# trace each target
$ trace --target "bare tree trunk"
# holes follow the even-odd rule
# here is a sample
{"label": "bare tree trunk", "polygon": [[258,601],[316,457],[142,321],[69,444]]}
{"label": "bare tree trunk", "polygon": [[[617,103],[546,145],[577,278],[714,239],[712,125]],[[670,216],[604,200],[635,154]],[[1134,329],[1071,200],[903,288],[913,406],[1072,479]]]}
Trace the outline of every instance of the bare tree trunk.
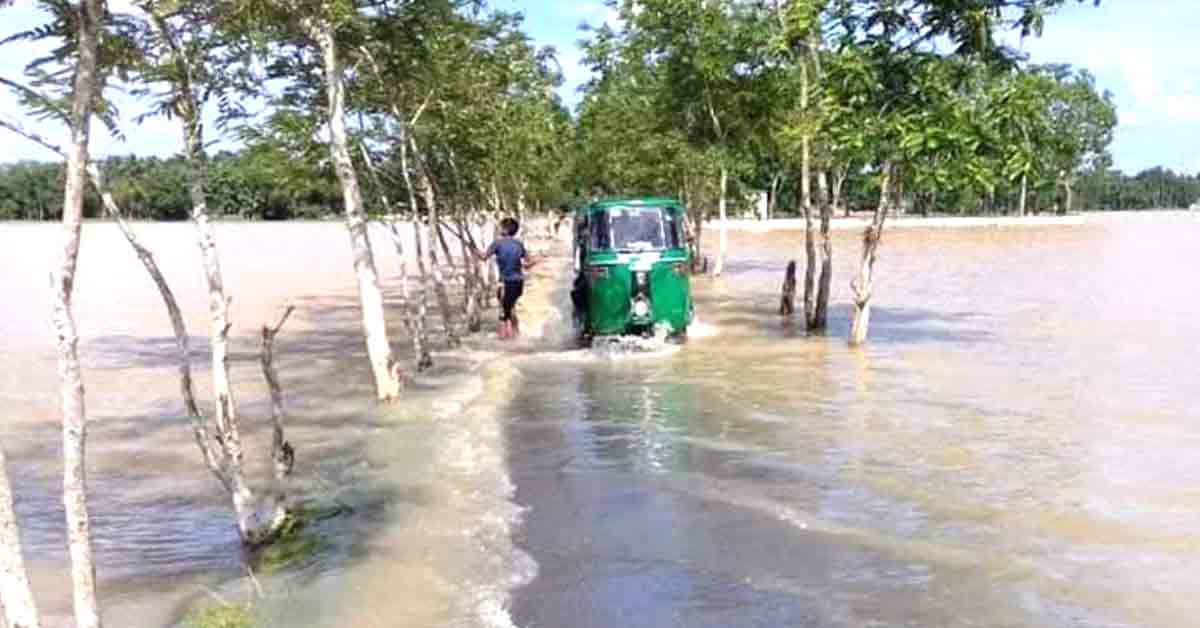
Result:
{"label": "bare tree trunk", "polygon": [[[828,182],[826,172],[821,172],[818,181],[822,203],[820,207],[820,234],[821,238],[820,255],[820,262],[821,268],[818,283],[816,303],[813,319],[809,329],[816,330],[826,329],[828,314],[828,304],[830,296],[832,276],[832,257],[833,253],[830,226],[833,210],[833,203],[828,195]],[[836,183],[834,187],[840,187],[840,183]]]}
{"label": "bare tree trunk", "polygon": [[1062,213],[1065,214],[1069,214],[1073,210],[1074,198],[1074,192],[1072,183],[1069,181],[1064,182],[1065,196],[1065,201]]}
{"label": "bare tree trunk", "polygon": [[471,332],[478,332],[482,328],[482,324],[479,303],[479,286],[480,282],[479,267],[476,263],[476,258],[469,241],[469,225],[459,218],[459,228],[463,235],[459,238],[463,260],[464,296],[464,306],[467,329]]}
{"label": "bare tree trunk", "polygon": [[[433,286],[443,320],[448,345],[453,348],[461,345],[455,326],[455,319],[446,288],[446,281],[436,255],[436,248],[438,244],[435,240],[439,231],[439,215],[436,195],[431,178],[425,167],[414,138],[409,138],[417,166],[418,183],[425,201],[429,219],[429,237],[427,250],[429,255],[429,266],[433,276]],[[447,247],[447,262],[450,257]]]}
{"label": "bare tree trunk", "polygon": [[815,295],[816,253],[813,209],[811,202],[811,197],[803,204],[803,212],[805,224],[805,265],[803,303],[803,311],[806,328],[812,329],[815,318]]}
{"label": "bare tree trunk", "polygon": [[[449,245],[444,233],[443,225],[440,218],[434,221],[435,234],[442,249],[446,265],[453,271],[456,265]],[[464,259],[464,264],[467,262]]]}
{"label": "bare tree trunk", "polygon": [[1018,204],[1018,216],[1023,218],[1026,214],[1027,208],[1027,199],[1028,195],[1027,188],[1027,175],[1023,174],[1021,178],[1020,198]]}
{"label": "bare tree trunk", "polygon": [[295,306],[288,305],[277,324],[273,327],[264,324],[261,331],[260,360],[262,371],[270,393],[271,405],[272,432],[273,434],[271,455],[275,480],[280,483],[291,474],[294,464],[294,449],[285,439],[283,423],[284,417],[282,389],[273,359],[274,340],[293,311]]}
{"label": "bare tree trunk", "polygon": [[418,311],[416,319],[417,332],[414,336],[414,349],[417,362],[416,367],[417,373],[433,367],[433,362],[429,349],[427,326],[428,326],[428,312],[429,296],[431,292],[430,278],[425,259],[423,237],[424,227],[419,217],[414,216],[413,224],[415,253],[420,279],[420,284],[418,300]]}
{"label": "bare tree trunk", "polygon": [[97,71],[99,42],[104,8],[102,0],[83,0],[78,16],[78,60],[75,70],[70,121],[71,143],[68,149],[62,220],[63,230],[62,256],[51,277],[55,297],[51,318],[58,353],[59,391],[62,415],[63,459],[63,495],[74,596],[74,608],[77,628],[98,628],[102,625],[95,585],[95,570],[90,532],[90,521],[87,504],[86,457],[87,418],[84,389],[77,348],[78,338],[72,307],[72,297],[80,245],[84,196],[86,184],[91,119],[98,85]]}
{"label": "bare tree trunk", "polygon": [[[416,364],[414,369],[418,372],[434,366],[429,350],[427,331],[428,281],[421,248],[420,224],[415,189],[410,173],[408,156],[409,144],[407,140],[408,127],[403,118],[397,117],[401,124],[400,152],[402,176],[404,180],[411,212],[414,238],[414,247],[420,275],[417,303],[417,313],[413,320],[411,333]],[[403,289],[407,297],[408,288],[407,257],[403,252],[401,240],[393,225],[394,241],[401,256]]]}
{"label": "bare tree trunk", "polygon": [[377,398],[382,401],[391,401],[399,398],[401,386],[398,366],[391,351],[384,309],[384,303],[367,229],[367,223],[358,182],[350,154],[349,141],[345,125],[345,95],[344,74],[331,27],[326,23],[309,23],[309,31],[322,53],[329,104],[330,150],[343,191],[345,218],[350,239],[358,285],[366,347],[374,378]]}
{"label": "bare tree trunk", "polygon": [[7,470],[7,462],[2,448],[0,448],[0,604],[3,608],[5,623],[9,628],[40,628],[41,623],[25,565],[20,529],[15,515],[13,495]]}
{"label": "bare tree trunk", "polygon": [[[240,434],[228,433],[226,429],[238,430],[237,421],[218,424],[218,432],[215,439],[210,437],[205,418],[200,412],[195,399],[190,361],[190,341],[179,306],[165,278],[159,269],[151,251],[141,244],[124,218],[119,206],[104,184],[102,174],[94,164],[88,164],[87,172],[108,214],[112,217],[140,260],[158,289],[168,312],[176,341],[181,392],[197,444],[207,467],[232,497],[239,521],[239,531],[247,543],[267,541],[275,530],[250,531],[244,526],[264,518],[247,507],[254,503],[253,497],[237,496],[238,486],[245,493],[249,493],[241,474],[240,461]],[[23,130],[5,121],[0,121],[0,125],[26,137],[65,157],[65,153],[38,135]],[[267,516],[268,523],[278,521],[278,517]],[[216,452],[214,441],[221,446],[220,454]]]}
{"label": "bare tree trunk", "polygon": [[779,312],[781,316],[788,317],[792,316],[794,309],[794,305],[796,286],[796,264],[795,260],[790,260],[786,267],[784,280],[781,289],[781,298]]}
{"label": "bare tree trunk", "polygon": [[868,333],[871,310],[871,296],[873,284],[873,268],[885,221],[891,203],[890,188],[892,183],[893,165],[889,160],[882,165],[880,201],[874,212],[871,225],[865,230],[863,241],[863,251],[858,275],[851,283],[854,299],[855,311],[849,341],[853,347],[865,343]]}
{"label": "bare tree trunk", "polygon": [[[200,105],[189,82],[179,88],[180,100],[177,112],[183,128],[184,151],[188,166],[188,186],[192,212],[209,298],[214,421],[222,453],[220,466],[226,488],[230,490],[241,539],[249,545],[259,545],[275,538],[286,519],[283,501],[277,497],[269,499],[256,495],[245,478],[239,412],[230,379],[228,337],[232,324],[229,312],[230,299],[225,291],[219,252],[207,205],[207,165]],[[164,23],[159,32],[169,36]],[[191,66],[184,58],[185,67]]]}
{"label": "bare tree trunk", "polygon": [[[704,218],[703,215],[695,216],[696,210],[689,208],[686,212],[685,218],[687,222],[688,243],[691,254],[692,273],[696,273],[700,270],[702,262],[702,251],[701,246],[703,223]],[[707,268],[704,268],[704,272],[707,272]]]}
{"label": "bare tree trunk", "polygon": [[765,219],[771,220],[775,215],[779,190],[782,180],[782,176],[778,173],[772,176]]}
{"label": "bare tree trunk", "polygon": [[835,169],[833,179],[833,183],[831,197],[831,205],[834,212],[839,208],[842,198],[842,191],[848,172],[848,166],[841,169]]}
{"label": "bare tree trunk", "polygon": [[[811,138],[807,132],[801,138],[801,172],[800,181],[801,203],[805,224],[805,257],[806,263],[804,281],[804,317],[806,328],[812,329],[815,318],[815,294],[814,285],[816,265],[815,241],[811,187]],[[807,65],[802,59],[799,64],[801,81],[801,109],[807,114],[809,103],[809,77]]]}
{"label": "bare tree trunk", "polygon": [[717,260],[713,272],[714,276],[721,276],[723,272],[727,253],[728,245],[727,195],[728,183],[728,167],[722,164],[720,174],[719,218],[720,222],[719,229],[719,247]]}

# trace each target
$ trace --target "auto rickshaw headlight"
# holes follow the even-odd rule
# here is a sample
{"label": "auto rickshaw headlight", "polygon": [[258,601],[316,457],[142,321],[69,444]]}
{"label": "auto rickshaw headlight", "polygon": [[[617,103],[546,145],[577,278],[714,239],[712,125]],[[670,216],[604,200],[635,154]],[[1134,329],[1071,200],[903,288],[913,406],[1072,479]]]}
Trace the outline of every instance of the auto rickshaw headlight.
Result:
{"label": "auto rickshaw headlight", "polygon": [[650,311],[650,307],[648,302],[642,299],[637,299],[633,305],[633,312],[636,317],[645,317],[649,315]]}

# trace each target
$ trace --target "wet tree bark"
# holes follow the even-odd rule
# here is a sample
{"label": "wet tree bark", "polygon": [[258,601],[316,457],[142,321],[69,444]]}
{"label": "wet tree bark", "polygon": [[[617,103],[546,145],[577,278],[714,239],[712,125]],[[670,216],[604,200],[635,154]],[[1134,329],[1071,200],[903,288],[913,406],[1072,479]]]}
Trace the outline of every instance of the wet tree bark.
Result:
{"label": "wet tree bark", "polygon": [[[827,194],[828,179],[826,173],[822,172],[819,176],[818,181],[822,202],[820,206],[820,273],[818,282],[816,302],[813,318],[809,326],[809,330],[821,330],[827,328],[828,306],[831,290],[832,272],[832,260],[833,252],[830,225],[835,201],[829,198]],[[840,183],[836,183],[834,187],[840,187]]]}
{"label": "wet tree bark", "polygon": [[784,280],[781,289],[781,298],[779,312],[780,316],[789,317],[793,315],[796,286],[796,264],[795,260],[790,260],[786,267]]}
{"label": "wet tree bark", "polygon": [[0,448],[0,604],[3,608],[5,625],[11,628],[40,628],[41,622],[26,569],[20,532],[15,513],[13,495],[7,469],[7,462],[2,448]]}
{"label": "wet tree bark", "polygon": [[358,182],[350,154],[349,140],[345,124],[345,96],[344,73],[331,26],[326,23],[309,22],[307,26],[311,37],[316,41],[322,55],[327,89],[331,155],[343,190],[345,219],[350,240],[359,292],[365,341],[376,389],[377,398],[381,401],[391,401],[399,398],[401,386],[398,366],[391,351],[378,276],[367,231],[367,223]]}
{"label": "wet tree bark", "polygon": [[59,393],[62,415],[63,461],[63,495],[74,598],[74,609],[77,628],[98,628],[102,625],[95,583],[95,574],[87,499],[86,462],[87,417],[83,381],[78,355],[78,335],[72,307],[72,298],[81,238],[83,203],[86,184],[91,119],[98,85],[97,72],[99,43],[104,7],[102,0],[83,0],[78,15],[78,58],[75,70],[70,119],[71,144],[68,148],[62,219],[63,237],[60,259],[51,276],[54,298],[51,320],[58,355]]}
{"label": "wet tree bark", "polygon": [[880,200],[874,212],[871,223],[864,232],[862,256],[858,275],[851,283],[855,309],[849,341],[850,345],[857,346],[865,343],[868,333],[871,311],[871,299],[873,283],[873,268],[885,221],[891,203],[890,192],[893,175],[893,165],[889,160],[882,165]]}

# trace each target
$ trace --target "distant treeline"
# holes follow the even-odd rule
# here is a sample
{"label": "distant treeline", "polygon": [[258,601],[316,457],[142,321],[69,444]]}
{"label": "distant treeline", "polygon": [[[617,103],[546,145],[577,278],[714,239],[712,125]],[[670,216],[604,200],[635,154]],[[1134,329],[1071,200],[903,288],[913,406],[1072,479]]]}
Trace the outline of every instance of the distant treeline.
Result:
{"label": "distant treeline", "polygon": [[[1119,170],[1111,169],[1084,173],[1079,177],[1072,206],[1075,211],[1109,211],[1163,209],[1185,209],[1200,201],[1200,173],[1193,175],[1182,174],[1163,167],[1154,167],[1131,175]],[[914,194],[905,197],[904,206],[909,213],[930,214],[985,215],[1007,213],[1014,203],[1010,197],[1013,190],[1001,188],[993,202],[978,195],[960,195],[940,198]],[[857,211],[870,210],[878,198],[878,187],[868,175],[851,175],[847,181],[847,205]],[[1031,189],[1030,211],[1034,213],[1054,213],[1061,209],[1065,201],[1061,189],[1050,183]],[[799,212],[788,205],[786,191],[779,213],[790,215]]]}
{"label": "distant treeline", "polygon": [[[216,214],[250,220],[313,219],[340,213],[342,200],[335,175],[331,170],[316,177],[297,175],[311,171],[273,151],[246,150],[238,152],[222,152],[212,157],[208,190],[211,211]],[[127,156],[106,158],[100,164],[118,201],[131,217],[144,220],[185,220],[189,215],[191,205],[186,184],[186,165],[181,157],[164,158]],[[1079,179],[1076,208],[1102,211],[1186,208],[1200,200],[1200,175],[1185,175],[1160,166],[1131,175],[1114,169],[1085,175]],[[0,220],[59,220],[62,209],[62,164],[26,161],[12,164],[0,164]],[[972,215],[994,212],[987,205],[955,206],[951,198],[927,206],[924,199],[910,197],[905,204],[910,212]],[[853,210],[869,209],[879,193],[868,176],[849,177],[847,205]],[[1061,201],[1050,186],[1032,206],[1033,211],[1055,211],[1055,203]],[[93,193],[85,201],[85,216],[92,218],[101,217],[103,207]],[[788,190],[784,190],[776,215],[790,215],[795,213]],[[750,210],[748,202],[737,203]]]}
{"label": "distant treeline", "polygon": [[[340,212],[343,198],[332,170],[320,176],[295,176],[293,163],[274,152],[246,150],[238,152],[221,152],[210,159],[208,197],[211,214],[259,220],[278,220],[320,217]],[[127,156],[102,159],[99,164],[116,199],[129,217],[142,220],[184,220],[190,215],[191,203],[186,182],[186,163],[181,156],[167,158]],[[57,220],[61,218],[64,168],[61,163],[25,162],[0,165],[0,220]],[[103,209],[99,199],[90,191],[85,203],[85,218],[101,217]]]}

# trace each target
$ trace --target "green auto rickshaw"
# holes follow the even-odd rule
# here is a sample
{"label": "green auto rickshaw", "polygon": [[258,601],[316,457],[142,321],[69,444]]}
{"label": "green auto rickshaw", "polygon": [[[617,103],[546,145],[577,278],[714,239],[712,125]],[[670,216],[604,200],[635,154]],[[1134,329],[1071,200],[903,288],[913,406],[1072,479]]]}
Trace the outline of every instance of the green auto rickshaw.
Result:
{"label": "green auto rickshaw", "polygon": [[596,336],[649,335],[662,333],[675,338],[684,338],[694,314],[690,285],[691,264],[685,228],[686,212],[681,204],[670,198],[635,198],[599,201],[576,211],[574,237],[575,284],[572,293],[576,323],[586,343]]}

